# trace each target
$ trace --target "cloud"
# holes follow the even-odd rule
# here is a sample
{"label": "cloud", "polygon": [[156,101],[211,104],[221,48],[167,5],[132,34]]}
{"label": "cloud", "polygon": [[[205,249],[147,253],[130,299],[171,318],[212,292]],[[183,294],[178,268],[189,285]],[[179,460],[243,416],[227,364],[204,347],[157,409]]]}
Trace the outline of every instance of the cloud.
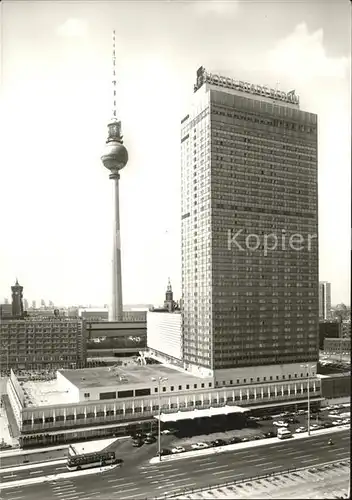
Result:
{"label": "cloud", "polygon": [[298,24],[293,33],[281,40],[273,50],[268,55],[268,59],[269,65],[274,72],[284,75],[292,81],[301,82],[306,82],[318,78],[336,78],[340,79],[348,76],[348,70],[350,62],[350,58],[344,57],[335,58],[327,56],[323,42],[323,30],[320,29],[310,34],[305,23]]}
{"label": "cloud", "polygon": [[57,31],[60,36],[65,37],[84,37],[87,32],[88,27],[86,21],[81,19],[73,18],[69,18],[62,24],[58,27]]}
{"label": "cloud", "polygon": [[192,8],[200,15],[205,15],[214,14],[220,16],[232,14],[237,12],[238,4],[238,0],[196,0],[191,3]]}

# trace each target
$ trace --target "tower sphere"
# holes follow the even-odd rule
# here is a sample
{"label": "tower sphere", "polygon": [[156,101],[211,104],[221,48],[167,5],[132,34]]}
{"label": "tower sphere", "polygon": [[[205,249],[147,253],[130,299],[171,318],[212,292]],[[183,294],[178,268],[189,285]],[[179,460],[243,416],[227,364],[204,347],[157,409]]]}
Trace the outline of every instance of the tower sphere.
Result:
{"label": "tower sphere", "polygon": [[128,153],[126,147],[122,143],[115,141],[111,141],[106,144],[104,153],[101,157],[101,161],[106,168],[113,172],[116,172],[120,170],[125,167],[128,161]]}

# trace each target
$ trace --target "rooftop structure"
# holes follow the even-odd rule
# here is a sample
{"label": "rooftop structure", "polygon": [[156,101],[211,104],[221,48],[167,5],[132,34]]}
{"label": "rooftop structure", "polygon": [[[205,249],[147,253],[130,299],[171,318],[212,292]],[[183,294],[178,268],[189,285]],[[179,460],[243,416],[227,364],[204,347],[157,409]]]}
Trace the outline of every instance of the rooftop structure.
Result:
{"label": "rooftop structure", "polygon": [[67,389],[63,389],[57,378],[49,381],[35,381],[27,380],[20,383],[24,394],[24,407],[32,407],[53,406],[61,404],[68,404],[78,402],[76,395],[71,392]]}
{"label": "rooftop structure", "polygon": [[110,368],[103,367],[91,369],[69,370],[63,370],[59,372],[74,385],[80,389],[91,388],[102,388],[110,386],[116,386],[116,391],[129,385],[144,384],[150,385],[150,381],[154,378],[163,377],[168,377],[169,386],[171,380],[176,380],[182,383],[182,380],[189,380],[190,378],[196,380],[201,378],[186,372],[181,372],[165,365],[129,365],[126,367],[117,366]]}

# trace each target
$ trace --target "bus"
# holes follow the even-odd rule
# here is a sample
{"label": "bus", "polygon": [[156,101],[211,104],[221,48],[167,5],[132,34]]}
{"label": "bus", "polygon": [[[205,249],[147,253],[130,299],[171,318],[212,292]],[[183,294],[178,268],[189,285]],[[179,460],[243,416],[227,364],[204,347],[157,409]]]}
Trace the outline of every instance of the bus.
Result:
{"label": "bus", "polygon": [[88,468],[109,466],[110,465],[122,465],[122,459],[117,459],[114,451],[109,451],[107,452],[99,452],[89,453],[73,456],[69,456],[67,462],[67,469],[70,471],[75,471]]}

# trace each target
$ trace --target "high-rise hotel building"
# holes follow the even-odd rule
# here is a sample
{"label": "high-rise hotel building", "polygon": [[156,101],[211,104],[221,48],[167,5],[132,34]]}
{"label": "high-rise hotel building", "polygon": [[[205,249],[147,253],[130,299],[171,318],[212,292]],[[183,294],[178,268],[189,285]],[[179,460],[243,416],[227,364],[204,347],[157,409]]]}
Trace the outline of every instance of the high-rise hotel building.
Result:
{"label": "high-rise hotel building", "polygon": [[293,91],[286,93],[211,74],[199,68],[191,106],[181,123],[182,242],[183,358],[185,368],[191,371],[212,373],[217,386],[234,384],[237,378],[249,382],[302,377],[302,366],[309,364],[310,376],[314,375],[318,358],[318,236],[317,185],[317,115],[300,110],[298,98]]}

